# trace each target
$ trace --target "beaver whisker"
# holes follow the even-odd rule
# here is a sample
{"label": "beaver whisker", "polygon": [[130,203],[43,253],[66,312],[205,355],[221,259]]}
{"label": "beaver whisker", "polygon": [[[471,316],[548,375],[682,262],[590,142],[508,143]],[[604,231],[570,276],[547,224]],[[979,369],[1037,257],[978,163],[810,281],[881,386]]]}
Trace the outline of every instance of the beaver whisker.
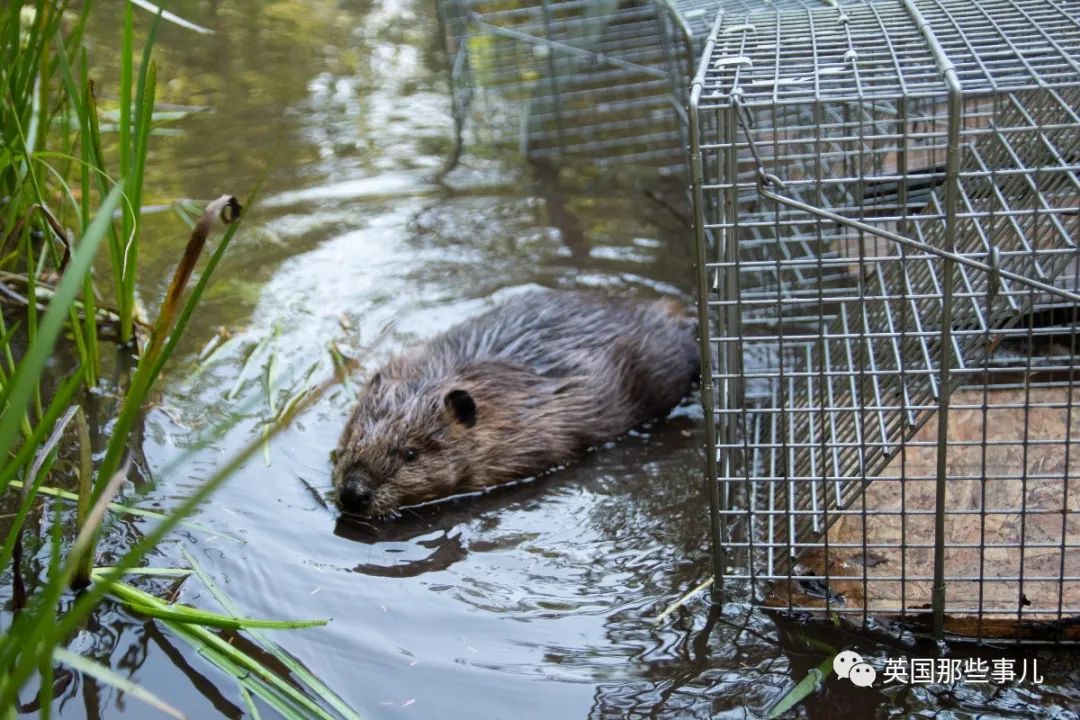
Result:
{"label": "beaver whisker", "polygon": [[321,489],[315,486],[300,475],[295,476],[319,505],[326,510],[331,510],[332,497],[335,491],[333,487]]}
{"label": "beaver whisker", "polygon": [[382,519],[381,517],[364,515],[343,510],[341,513],[341,517],[352,524],[365,526],[374,530],[379,527],[371,521],[378,521]]}
{"label": "beaver whisker", "polygon": [[[456,326],[413,349],[390,359],[364,386],[335,451],[333,481],[342,510],[351,515],[400,517],[402,506],[423,505],[455,495],[480,491],[520,478],[542,474],[655,419],[664,418],[690,392],[700,373],[696,321],[676,302],[602,297],[580,292],[538,291],[520,294],[492,310]],[[412,448],[408,462],[402,462],[402,447]]]}
{"label": "beaver whisker", "polygon": [[381,532],[383,528],[379,525],[368,521],[369,519],[363,519],[353,515],[347,515],[343,513],[338,523],[345,522],[354,531],[362,531],[371,535],[378,536]]}

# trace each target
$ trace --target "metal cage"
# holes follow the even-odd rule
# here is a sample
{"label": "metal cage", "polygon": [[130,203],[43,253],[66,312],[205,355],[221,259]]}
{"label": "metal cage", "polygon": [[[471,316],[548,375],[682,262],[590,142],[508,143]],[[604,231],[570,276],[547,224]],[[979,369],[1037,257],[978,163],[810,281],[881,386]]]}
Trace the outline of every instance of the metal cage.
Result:
{"label": "metal cage", "polygon": [[516,137],[520,149],[529,159],[560,164],[582,160],[591,166],[632,165],[685,170],[685,111],[689,81],[697,60],[688,27],[671,5],[661,0],[530,0],[509,2],[496,0],[439,0],[459,129],[467,125],[490,144],[498,145]]}
{"label": "metal cage", "polygon": [[757,602],[791,612],[841,614],[866,626],[883,617],[925,625],[937,636],[1067,642],[1080,639],[1080,446],[1080,401],[1075,334],[1080,288],[1080,2],[1071,0],[880,0],[807,10],[721,12],[711,30],[690,93],[691,168],[699,267],[703,381],[716,578],[729,592],[742,587]]}

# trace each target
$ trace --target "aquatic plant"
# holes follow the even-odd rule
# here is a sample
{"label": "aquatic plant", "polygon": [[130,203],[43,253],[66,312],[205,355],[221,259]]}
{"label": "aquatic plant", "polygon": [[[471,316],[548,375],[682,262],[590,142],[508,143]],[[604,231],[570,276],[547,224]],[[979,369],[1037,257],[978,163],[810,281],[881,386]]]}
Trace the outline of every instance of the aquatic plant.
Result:
{"label": "aquatic plant", "polygon": [[[241,696],[257,717],[253,695],[288,717],[356,717],[340,699],[270,641],[253,641],[290,671],[287,678],[219,635],[261,628],[302,628],[322,621],[263,621],[242,617],[189,555],[191,568],[173,575],[198,574],[228,612],[214,613],[163,600],[122,580],[131,573],[161,574],[139,566],[180,524],[200,528],[187,519],[241,464],[337,381],[310,385],[252,440],[177,506],[160,515],[116,501],[130,466],[131,439],[146,404],[239,226],[240,203],[228,195],[210,203],[196,223],[152,324],[140,316],[137,294],[145,170],[155,122],[156,69],[152,55],[158,23],[166,20],[199,32],[204,30],[143,0],[124,2],[120,53],[121,61],[115,129],[104,123],[82,35],[93,3],[70,6],[65,0],[37,0],[31,3],[10,3],[0,10],[0,406],[0,493],[12,508],[0,532],[0,577],[11,583],[11,622],[0,630],[0,717],[13,717],[20,691],[37,680],[41,716],[51,715],[55,664],[63,664],[177,716],[176,711],[128,679],[64,646],[86,617],[107,598],[138,614],[156,618],[198,649],[211,663],[236,676]],[[124,512],[157,521],[108,568],[94,568],[97,537]],[[103,457],[95,463],[84,406],[92,396],[106,396],[117,408]],[[119,384],[102,385],[103,346],[111,341],[133,369]],[[78,479],[73,493],[46,482],[59,463]],[[219,220],[228,227],[192,284],[195,269]],[[105,255],[112,296],[101,295],[95,281],[99,250]],[[135,7],[153,12],[142,47],[135,44]],[[41,577],[24,577],[30,555],[46,558]]]}

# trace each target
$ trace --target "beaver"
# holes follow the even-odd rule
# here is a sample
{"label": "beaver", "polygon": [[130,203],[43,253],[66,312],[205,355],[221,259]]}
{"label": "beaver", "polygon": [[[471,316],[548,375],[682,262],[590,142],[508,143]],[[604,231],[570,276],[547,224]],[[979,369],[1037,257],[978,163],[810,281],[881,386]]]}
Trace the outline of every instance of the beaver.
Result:
{"label": "beaver", "polygon": [[339,508],[347,514],[371,517],[393,515],[398,508],[533,475],[561,464],[648,421],[665,417],[690,391],[700,371],[696,321],[676,301],[602,297],[582,292],[541,290],[519,294],[491,310],[459,324],[385,363],[366,383],[335,450],[333,479]]}

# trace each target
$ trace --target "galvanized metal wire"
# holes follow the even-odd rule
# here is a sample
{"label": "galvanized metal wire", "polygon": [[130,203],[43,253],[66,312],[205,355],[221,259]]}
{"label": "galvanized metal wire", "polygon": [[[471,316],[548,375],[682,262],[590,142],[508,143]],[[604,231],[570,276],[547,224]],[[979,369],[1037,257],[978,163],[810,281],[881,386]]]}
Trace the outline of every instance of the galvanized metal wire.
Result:
{"label": "galvanized metal wire", "polygon": [[685,164],[685,100],[695,55],[682,26],[667,4],[660,2],[625,3],[612,1],[551,0],[505,3],[476,0],[444,0],[440,3],[452,61],[452,85],[468,89],[469,102],[460,105],[463,122],[467,120],[491,142],[516,138],[521,150],[532,159],[561,163],[583,160],[600,167],[621,164],[682,168]]}

